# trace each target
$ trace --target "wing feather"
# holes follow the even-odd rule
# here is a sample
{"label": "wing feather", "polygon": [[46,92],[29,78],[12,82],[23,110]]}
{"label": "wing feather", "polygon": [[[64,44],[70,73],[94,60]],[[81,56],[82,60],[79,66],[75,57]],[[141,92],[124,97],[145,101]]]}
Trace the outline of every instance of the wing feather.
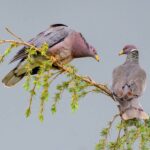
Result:
{"label": "wing feather", "polygon": [[[40,33],[34,38],[29,41],[29,43],[35,45],[37,47],[39,47],[43,45],[41,44],[47,43],[49,47],[50,48],[64,40],[69,34],[72,30],[68,27],[66,25],[60,24],[55,24],[53,25],[52,25],[46,30]],[[23,60],[26,59],[28,54],[26,50],[27,47],[23,47],[23,48],[18,51],[18,52],[13,58],[10,63],[11,63],[18,60],[23,59]]]}

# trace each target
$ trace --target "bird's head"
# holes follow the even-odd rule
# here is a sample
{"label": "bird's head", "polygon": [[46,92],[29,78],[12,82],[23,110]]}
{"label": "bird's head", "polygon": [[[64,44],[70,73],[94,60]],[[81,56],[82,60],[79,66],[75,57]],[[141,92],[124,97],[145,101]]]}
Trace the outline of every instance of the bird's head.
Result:
{"label": "bird's head", "polygon": [[119,54],[120,55],[127,54],[127,56],[130,52],[137,51],[137,50],[136,46],[132,45],[127,45],[123,48],[124,49],[120,51]]}
{"label": "bird's head", "polygon": [[100,58],[98,54],[97,53],[96,49],[92,46],[90,44],[89,48],[90,56],[97,60],[98,62],[100,59]]}

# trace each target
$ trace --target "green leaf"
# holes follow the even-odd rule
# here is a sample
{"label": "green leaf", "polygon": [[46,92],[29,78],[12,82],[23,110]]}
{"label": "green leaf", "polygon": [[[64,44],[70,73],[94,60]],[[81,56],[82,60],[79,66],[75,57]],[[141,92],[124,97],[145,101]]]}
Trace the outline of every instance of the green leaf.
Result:
{"label": "green leaf", "polygon": [[1,64],[4,60],[4,56],[2,55],[0,55],[0,62]]}
{"label": "green leaf", "polygon": [[57,111],[56,106],[54,103],[51,108],[52,115],[53,113],[54,115]]}
{"label": "green leaf", "polygon": [[78,110],[79,107],[78,102],[72,102],[71,105],[72,112],[76,112],[74,111]]}
{"label": "green leaf", "polygon": [[36,93],[34,89],[32,89],[31,91],[30,89],[30,93],[32,96],[36,95]]}
{"label": "green leaf", "polygon": [[95,150],[104,150],[106,146],[105,143],[105,139],[101,139],[97,145],[96,143],[96,147]]}
{"label": "green leaf", "polygon": [[5,56],[7,56],[11,51],[12,47],[11,46],[5,50],[4,55]]}
{"label": "green leaf", "polygon": [[106,136],[108,134],[109,130],[109,128],[104,128],[101,132],[101,136]]}
{"label": "green leaf", "polygon": [[41,123],[42,122],[44,121],[44,117],[42,113],[39,113],[38,117]]}
{"label": "green leaf", "polygon": [[29,108],[27,108],[25,114],[27,119],[31,114],[31,109]]}
{"label": "green leaf", "polygon": [[49,93],[48,94],[48,89],[46,88],[47,89],[43,89],[41,96],[41,100],[43,100],[48,101]]}
{"label": "green leaf", "polygon": [[44,43],[41,47],[41,52],[40,50],[41,54],[41,55],[45,56],[47,51],[49,47],[47,43]]}
{"label": "green leaf", "polygon": [[30,82],[26,81],[23,85],[23,87],[27,92],[30,88]]}
{"label": "green leaf", "polygon": [[61,85],[57,85],[56,89],[58,90],[62,90],[63,88],[63,86]]}

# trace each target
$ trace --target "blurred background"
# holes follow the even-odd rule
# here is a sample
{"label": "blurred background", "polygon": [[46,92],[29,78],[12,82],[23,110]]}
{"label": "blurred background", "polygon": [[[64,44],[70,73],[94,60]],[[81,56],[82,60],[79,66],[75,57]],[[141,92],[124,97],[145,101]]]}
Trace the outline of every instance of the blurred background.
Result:
{"label": "blurred background", "polygon": [[[146,1],[129,0],[123,1],[117,0],[113,1],[105,0],[77,0],[73,1],[69,0],[44,0],[40,1],[34,0],[0,0],[0,39],[12,39],[14,38],[5,31],[5,27],[7,27],[26,41],[33,37],[40,32],[46,29],[50,24],[57,23],[63,23],[83,33],[88,42],[93,45],[97,49],[101,59],[99,63],[92,59],[88,58],[82,59],[78,59],[72,62],[78,69],[80,74],[87,75],[94,79],[96,82],[105,83],[111,86],[112,71],[114,67],[124,62],[125,57],[118,57],[118,52],[127,44],[133,44],[137,46],[140,51],[140,62],[142,67],[146,70],[149,79],[150,73],[150,63],[149,59],[150,55],[149,48],[150,50],[150,8],[149,10],[150,1]],[[72,113],[70,106],[70,95],[65,93],[57,108],[58,110],[56,114],[52,115],[50,111],[50,108],[55,90],[54,88],[57,83],[52,86],[50,90],[50,97],[45,109],[45,120],[42,124],[38,119],[39,101],[39,96],[36,96],[33,102],[32,110],[32,114],[30,118],[26,119],[24,113],[28,105],[29,93],[22,88],[23,81],[12,88],[6,88],[0,82],[0,149],[5,150],[28,150],[32,149],[39,150],[43,149],[62,150],[93,150],[100,137],[100,130],[106,126],[108,120],[112,119],[112,115],[118,112],[116,105],[110,98],[99,94],[91,94],[81,100],[78,112]],[[0,80],[4,77],[7,72],[17,64],[7,64],[17,51],[17,49],[15,50],[9,56],[3,64],[0,64]],[[150,95],[150,80],[148,79],[147,84],[147,89],[141,100],[141,102],[146,112],[150,113],[150,103],[149,99]],[[0,46],[0,53],[4,52],[6,46]],[[61,77],[58,81],[62,81]]]}

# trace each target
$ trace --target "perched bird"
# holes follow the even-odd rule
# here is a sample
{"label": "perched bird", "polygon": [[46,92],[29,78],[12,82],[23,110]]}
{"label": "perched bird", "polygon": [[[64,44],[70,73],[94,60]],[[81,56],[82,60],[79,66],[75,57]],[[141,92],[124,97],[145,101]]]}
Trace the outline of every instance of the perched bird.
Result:
{"label": "perched bird", "polygon": [[148,119],[149,117],[144,111],[142,107],[139,102],[139,99],[143,93],[145,89],[146,79],[146,74],[144,70],[140,67],[139,62],[139,52],[137,48],[133,45],[126,45],[123,49],[119,54],[120,55],[126,54],[127,56],[125,63],[124,63],[113,70],[113,77],[112,88],[114,96],[114,97],[119,103],[119,107],[121,114],[122,118],[125,120],[134,119],[132,118],[143,119]]}
{"label": "perched bird", "polygon": [[[29,41],[29,43],[34,45],[34,46],[38,48],[42,46],[45,43],[47,43],[49,48],[47,52],[47,56],[53,56],[56,58],[57,62],[61,62],[61,64],[66,64],[68,63],[75,58],[88,57],[92,57],[99,61],[99,57],[94,47],[93,47],[87,43],[85,39],[80,32],[78,32],[63,24],[53,24],[46,30],[40,33],[34,38]],[[27,47],[23,47],[14,57],[11,61],[11,63],[20,60],[20,61],[17,66],[6,75],[2,81],[6,86],[12,86],[19,82],[25,75],[26,77],[26,71],[25,67],[28,62],[26,61],[28,54],[26,50]],[[38,72],[39,68],[39,64],[42,60],[43,61],[47,59],[39,53],[33,57],[34,61],[34,63],[32,67],[32,74],[36,74]]]}

